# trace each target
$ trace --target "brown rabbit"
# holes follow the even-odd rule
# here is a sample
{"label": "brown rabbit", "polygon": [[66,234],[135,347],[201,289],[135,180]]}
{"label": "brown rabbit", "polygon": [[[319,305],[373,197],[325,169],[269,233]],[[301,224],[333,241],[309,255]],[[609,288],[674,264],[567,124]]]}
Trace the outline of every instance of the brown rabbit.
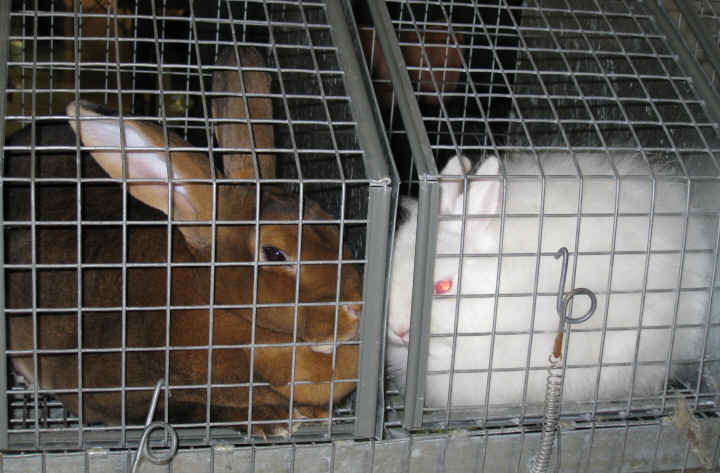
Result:
{"label": "brown rabbit", "polygon": [[[254,423],[288,417],[291,395],[296,415],[314,416],[354,390],[358,352],[357,343],[327,344],[352,340],[357,333],[361,296],[361,277],[352,265],[337,263],[342,247],[336,225],[303,224],[300,237],[298,225],[281,222],[299,220],[298,196],[265,190],[259,193],[259,218],[279,223],[256,225],[256,185],[211,182],[226,177],[212,168],[206,154],[173,149],[191,146],[173,134],[152,123],[111,117],[92,104],[81,102],[67,106],[71,126],[86,147],[104,147],[80,156],[83,177],[128,178],[127,219],[137,221],[168,214],[168,168],[173,179],[201,181],[172,183],[172,219],[191,223],[172,226],[172,238],[167,238],[167,225],[120,225],[124,200],[120,186],[100,182],[82,184],[81,219],[115,223],[101,226],[83,224],[78,248],[76,185],[38,186],[33,210],[26,187],[6,192],[6,220],[62,220],[69,225],[36,226],[33,239],[27,227],[7,232],[6,252],[15,263],[66,263],[63,269],[38,267],[34,284],[30,270],[7,270],[7,308],[14,309],[8,316],[10,358],[17,370],[44,390],[51,390],[71,410],[82,413],[83,423],[140,423],[147,410],[151,391],[134,389],[151,387],[158,378],[166,378],[172,388],[169,409],[171,421],[206,422],[206,404],[210,402],[210,421],[246,422],[251,403]],[[46,155],[37,151],[36,177],[76,177],[75,152]],[[36,125],[35,146],[42,144],[47,133],[52,145],[75,145],[75,136],[58,125]],[[29,156],[27,152],[6,154],[6,176],[30,177]],[[331,219],[317,204],[304,200],[303,219],[317,221]],[[6,146],[32,144],[31,134],[24,130]],[[330,261],[326,264],[297,264],[298,259]],[[335,306],[337,278],[341,278],[340,305]],[[328,304],[294,306],[297,283],[297,301]],[[35,329],[30,311],[35,306],[38,312]],[[247,383],[254,382],[251,402]],[[298,241],[302,246],[302,258],[298,258]],[[73,390],[83,387],[81,398]]]}

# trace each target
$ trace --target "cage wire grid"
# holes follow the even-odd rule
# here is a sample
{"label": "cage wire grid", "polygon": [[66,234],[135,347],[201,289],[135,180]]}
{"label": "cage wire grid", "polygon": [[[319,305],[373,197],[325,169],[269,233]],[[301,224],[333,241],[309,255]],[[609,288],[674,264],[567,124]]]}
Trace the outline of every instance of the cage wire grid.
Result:
{"label": "cage wire grid", "polygon": [[[682,171],[653,175],[655,185],[682,181],[694,186],[716,183],[718,138],[710,98],[678,58],[684,57],[644,2],[619,1],[457,2],[387,1],[399,54],[420,53],[407,67],[406,84],[382,76],[372,57],[388,25],[360,26],[360,35],[374,80],[375,91],[402,180],[402,194],[418,198],[426,219],[417,226],[427,226],[424,248],[436,254],[434,236],[442,222],[470,223],[482,217],[524,217],[504,208],[496,214],[440,211],[440,194],[450,183],[466,190],[485,179],[439,174],[450,157],[462,151],[477,164],[493,155],[528,153],[534,158],[548,152],[638,152],[649,158],[666,154]],[[137,3],[123,14],[83,12],[82,18],[101,20],[100,32],[76,41],[103,44],[100,60],[56,61],[60,42],[71,42],[72,35],[47,35],[51,47],[43,51],[33,34],[12,34],[11,53],[22,53],[24,41],[33,40],[32,60],[10,60],[8,92],[32,112],[6,113],[5,128],[62,116],[55,108],[62,93],[76,100],[76,86],[61,89],[54,80],[64,72],[93,72],[105,85],[100,89],[85,85],[81,73],[76,82],[89,98],[106,104],[121,86],[122,116],[162,122],[164,130],[175,129],[194,146],[176,148],[166,142],[160,148],[215,152],[275,152],[279,162],[277,178],[227,180],[255,186],[255,207],[259,208],[260,186],[284,186],[307,198],[314,184],[342,186],[336,218],[316,222],[299,215],[281,223],[292,226],[326,223],[373,228],[377,219],[391,220],[386,186],[377,195],[383,204],[362,211],[357,219],[347,207],[359,196],[346,187],[362,187],[361,200],[372,202],[378,181],[343,166],[348,157],[369,153],[347,136],[364,131],[348,112],[348,105],[363,107],[341,93],[326,92],[340,69],[321,66],[324,53],[332,57],[336,48],[315,38],[329,32],[324,21],[293,18],[294,11],[324,10],[325,2],[273,2],[231,2],[257,5],[269,21],[256,21],[250,7],[231,20],[222,16],[219,1],[216,14],[193,13],[192,21],[173,9],[143,13]],[[451,338],[453,354],[462,338],[528,334],[528,330],[505,334],[495,326],[480,332],[459,333],[459,309],[450,332],[431,332],[433,265],[444,258],[471,259],[481,256],[460,250],[423,259],[427,267],[414,277],[424,285],[415,295],[425,306],[424,314],[414,310],[411,332],[425,335],[409,339],[416,376],[406,380],[420,393],[413,399],[403,398],[402,387],[390,381],[385,402],[385,441],[336,441],[346,431],[329,429],[320,437],[303,437],[302,427],[293,440],[318,439],[334,441],[286,446],[197,448],[180,451],[170,467],[173,471],[524,471],[538,450],[538,411],[524,402],[500,411],[486,398],[478,408],[423,407],[424,377],[480,372],[473,368],[426,369],[424,359],[433,340]],[[676,307],[669,329],[694,328],[703,331],[702,354],[698,376],[648,399],[628,396],[575,408],[564,406],[562,471],[688,471],[716,464],[719,452],[716,415],[717,386],[710,384],[718,368],[718,320],[678,325]],[[274,75],[273,101],[273,117],[256,120],[211,117],[209,80],[221,45],[266,47],[266,67],[254,68]],[[60,471],[128,469],[130,453],[93,450],[77,453],[0,456],[2,471]],[[272,124],[277,140],[271,148],[214,146],[211,128],[221,124]],[[515,181],[554,182],[617,180],[618,172],[554,174],[548,169],[542,177],[501,174],[507,193]],[[319,89],[308,95],[307,84],[287,78],[307,70],[307,63],[291,63],[282,53],[298,49],[310,52]],[[89,221],[93,224],[138,225],[166,228],[167,258],[171,260],[173,243],[169,230],[177,220],[151,222],[126,218],[121,222]],[[342,177],[317,177],[309,159],[318,154],[329,158]],[[717,209],[689,211],[690,199],[678,210],[654,214],[661,217],[705,216],[717,220]],[[320,96],[322,118],[306,120],[293,106]],[[297,131],[303,124],[329,128],[331,145],[317,146],[308,133]],[[34,178],[17,182],[107,184],[107,179],[85,179],[76,175],[66,180]],[[132,22],[131,59],[122,59],[121,22]],[[243,220],[196,222],[208,226],[274,224],[256,217]],[[318,264],[370,264],[371,254],[352,257],[322,260]],[[349,404],[329,414],[332,420],[356,422],[358,415]],[[39,28],[39,16],[28,11],[10,17],[26,27]],[[281,34],[298,28],[313,42],[301,47]],[[160,68],[139,57],[147,43],[162,60]],[[541,216],[589,219],[600,216],[578,210]],[[59,429],[42,427],[34,420],[32,443]],[[224,42],[222,28],[241,23],[243,32]],[[706,252],[717,266],[717,229]],[[50,23],[71,16],[52,3]],[[258,309],[289,304],[261,304],[255,301],[231,307]],[[108,427],[84,427],[76,431],[92,447],[88,434]],[[484,391],[491,392],[495,370],[489,361]],[[176,183],[207,183],[218,189],[226,180],[181,180]],[[173,262],[138,265],[142,268],[190,266]],[[200,446],[209,440],[209,422],[200,426]],[[171,26],[174,22],[191,26],[175,39]],[[508,371],[521,373],[527,390],[529,371],[526,364]],[[47,116],[37,110],[43,92],[47,94]],[[145,36],[138,20],[152,22],[152,34]],[[135,266],[124,262],[101,267],[135,270]],[[301,302],[296,286],[292,308],[314,305]],[[662,364],[668,378],[671,362],[682,362],[671,355]],[[569,285],[574,286],[577,262],[572,259]],[[189,54],[173,57],[171,45],[178,45]],[[209,261],[210,273],[226,266],[220,261]],[[45,389],[24,389],[36,401]],[[376,244],[389,235],[387,229],[375,232]],[[208,346],[182,346],[178,349],[208,350]],[[262,267],[259,261],[230,266]],[[198,60],[207,48],[213,60]],[[48,412],[61,406],[52,400],[47,403]],[[68,222],[80,229],[85,222],[75,219]],[[152,306],[167,311],[186,306]],[[109,60],[113,42],[118,61]],[[43,153],[44,147],[33,145],[30,152]],[[46,269],[38,263],[18,267]],[[547,295],[535,287],[531,297]],[[213,191],[213,216],[219,189]],[[699,289],[714,291],[714,281]],[[435,434],[450,427],[467,429]],[[201,309],[218,310],[212,301]],[[273,6],[284,11],[278,21]],[[683,245],[678,253],[693,256]],[[212,33],[202,40],[205,25]],[[620,212],[610,213],[616,225]],[[538,218],[538,210],[524,216]]]}
{"label": "cage wire grid", "polygon": [[[400,377],[400,396],[387,404],[392,425],[429,429],[453,426],[489,426],[538,422],[539,408],[529,402],[546,370],[536,360],[531,343],[554,328],[499,329],[499,298],[523,295],[531,300],[534,314],[542,297],[552,296],[557,289],[539,287],[540,269],[558,248],[536,249],[547,240],[539,234],[530,248],[463,253],[463,232],[452,251],[437,250],[436,265],[450,257],[460,269],[454,284],[466,284],[461,274],[468,262],[485,257],[498,258],[497,285],[486,294],[495,302],[488,311],[487,328],[461,330],[462,304],[485,294],[462,293],[462,287],[445,298],[454,302],[448,330],[430,329],[439,297],[429,298],[439,275],[427,264],[426,275],[417,275],[417,265],[423,254],[435,254],[434,246],[421,246],[420,240],[433,242],[441,222],[458,220],[457,210],[434,212],[432,186],[455,184],[466,191],[480,180],[428,171],[426,149],[412,148],[408,122],[424,123],[432,160],[441,168],[454,154],[465,153],[477,165],[492,155],[544,160],[548,153],[572,153],[575,167],[561,172],[551,166],[515,174],[506,168],[501,174],[503,194],[508,200],[518,182],[536,180],[539,190],[539,210],[497,209],[497,213],[460,210],[460,221],[469,227],[477,218],[497,217],[503,242],[503,227],[519,217],[539,219],[539,225],[566,216],[577,222],[575,232],[588,231],[584,223],[603,216],[596,210],[584,210],[582,187],[571,191],[577,202],[571,209],[543,211],[544,189],[563,180],[591,183],[605,179],[632,182],[637,176],[625,177],[626,171],[589,171],[581,168],[590,151],[607,157],[620,153],[637,153],[650,163],[662,163],[649,179],[660,189],[675,181],[691,185],[690,200],[672,211],[651,209],[651,218],[675,215],[692,230],[695,216],[709,217],[709,231],[702,252],[710,268],[717,266],[717,208],[706,202],[695,208],[697,195],[717,185],[717,148],[715,92],[701,86],[697,71],[688,70],[676,43],[658,19],[657,12],[639,2],[498,2],[453,3],[400,1],[386,3],[406,59],[414,47],[425,71],[424,81],[409,64],[406,84],[394,77],[396,90],[410,90],[416,103],[407,108],[399,99],[401,119],[393,108],[385,110],[396,159],[400,148],[410,166],[399,165],[405,194],[418,199],[416,242],[414,285],[412,320],[408,347],[406,397]],[[652,395],[643,394],[640,385],[615,398],[601,392],[603,369],[631,364],[634,374],[653,362],[638,360],[641,337],[638,333],[634,358],[617,363],[602,357],[605,334],[629,329],[609,324],[607,308],[599,328],[573,328],[572,333],[602,333],[598,359],[584,366],[595,368],[587,381],[597,389],[587,404],[563,403],[563,411],[568,419],[624,419],[667,414],[678,399],[700,411],[715,412],[718,326],[714,309],[689,325],[679,317],[677,299],[674,317],[663,326],[674,334],[689,329],[696,332],[703,351],[691,358],[668,354],[664,356],[665,380],[672,380],[671,369],[680,364],[698,364],[701,370],[684,383]],[[423,385],[441,384],[452,394],[452,378],[481,373],[474,386],[485,393],[475,405],[452,405],[445,400],[429,409]],[[500,292],[503,263],[514,257],[530,257],[534,283],[518,294]],[[514,372],[521,375],[516,384],[524,387],[521,402],[490,400],[492,377]],[[526,338],[523,360],[511,366],[493,367],[493,356],[503,356],[492,343],[518,335]],[[484,336],[490,347],[479,349],[481,362],[456,368],[456,353],[464,338],[479,346]],[[644,287],[626,292],[612,287],[612,259],[606,274],[611,293],[623,292],[648,297],[647,262],[659,251],[647,247],[635,252],[647,256]],[[447,340],[449,358],[441,368],[430,368],[433,340]],[[569,288],[583,281],[577,262],[594,251],[581,251],[570,263]],[[714,296],[714,269],[697,289]],[[619,222],[633,213],[609,210],[614,235]],[[684,258],[695,261],[686,242],[673,249]],[[599,255],[621,255],[629,251],[612,246]],[[674,285],[693,292],[679,272]],[[659,327],[654,323],[633,330],[651,332]],[[468,102],[475,100],[474,116],[467,116]],[[464,51],[454,59],[447,51],[455,47]],[[420,219],[440,213],[439,223]],[[670,172],[660,155],[678,169]],[[577,234],[569,245],[582,245]],[[393,316],[391,287],[390,325]],[[403,27],[413,32],[403,36]],[[430,105],[427,96],[437,97]],[[655,231],[651,224],[647,238]]]}
{"label": "cage wire grid", "polygon": [[713,86],[717,85],[718,75],[718,62],[714,54],[704,52],[714,50],[718,44],[718,36],[715,30],[718,19],[719,4],[711,0],[692,2],[677,2],[670,0],[662,4],[679,31],[687,41],[687,46],[696,60],[703,66]]}
{"label": "cage wire grid", "polygon": [[[199,399],[199,417],[174,424],[186,445],[207,444],[217,437],[247,442],[265,438],[247,427],[265,426],[268,433],[310,439],[373,434],[379,351],[362,343],[363,337],[378,339],[381,316],[360,324],[356,320],[361,310],[382,314],[382,302],[365,302],[364,290],[382,296],[388,244],[388,217],[378,219],[377,212],[389,214],[388,167],[380,139],[353,118],[344,73],[359,75],[357,63],[347,52],[341,65],[328,18],[332,7],[335,23],[344,14],[339,2],[220,2],[179,8],[104,3],[71,9],[59,2],[49,2],[44,12],[35,3],[19,2],[8,17],[11,26],[4,190],[5,277],[9,279],[3,330],[9,329],[7,360],[31,359],[3,390],[7,411],[6,447],[17,449],[134,445],[143,429],[138,404],[147,412],[153,381],[137,375],[152,368],[167,381],[160,402],[165,423],[186,409],[187,400]],[[103,174],[87,153],[112,152],[172,157],[161,175],[141,175],[124,162],[115,176]],[[274,408],[287,410],[284,417],[251,400],[270,390],[266,363],[279,374],[289,362],[286,398]],[[233,416],[215,412],[224,392],[248,399],[247,413]],[[175,189],[203,194],[207,210],[187,217]],[[132,200],[158,181],[164,197],[142,201],[175,214],[170,218]],[[239,372],[249,369],[248,380],[221,373],[224,352],[239,357]],[[274,314],[289,314],[285,336],[262,335]],[[246,339],[233,341],[227,315],[249,318]],[[241,298],[219,292],[240,275],[247,275]],[[287,285],[273,290],[267,272],[292,274]],[[189,255],[185,241],[209,236],[206,248]],[[260,246],[265,233],[287,239],[283,248]],[[68,126],[64,108],[72,101],[67,115],[81,115],[78,137]],[[105,364],[115,373],[109,382],[87,373]],[[118,110],[109,120],[85,100],[105,104]],[[349,387],[361,382],[372,393],[357,402]],[[248,237],[224,249],[223,235],[242,232]],[[310,400],[305,389],[327,390],[327,403]],[[198,359],[201,375],[194,379],[183,359]],[[189,155],[204,172],[176,167]],[[33,383],[33,373],[49,374],[66,378]],[[154,298],[141,295],[154,280],[161,286]],[[48,396],[59,397],[76,407],[69,413]],[[60,290],[69,285],[66,298],[47,296],[46,291]],[[251,164],[232,171],[237,160],[249,156]],[[149,252],[141,232],[153,234]],[[313,366],[333,374],[311,376]],[[112,129],[110,135],[93,127],[94,122]],[[374,244],[373,255],[365,255],[366,240]],[[235,249],[238,243],[251,248],[249,255]],[[267,357],[274,353],[288,354],[271,363]],[[365,156],[364,146],[375,146],[372,157]],[[94,283],[112,294],[96,294]],[[112,412],[102,412],[103,395]],[[29,342],[13,343],[27,333]],[[241,201],[221,201],[242,194]],[[359,95],[354,108],[368,99]],[[119,243],[111,251],[106,241]],[[61,366],[64,356],[70,372]]]}

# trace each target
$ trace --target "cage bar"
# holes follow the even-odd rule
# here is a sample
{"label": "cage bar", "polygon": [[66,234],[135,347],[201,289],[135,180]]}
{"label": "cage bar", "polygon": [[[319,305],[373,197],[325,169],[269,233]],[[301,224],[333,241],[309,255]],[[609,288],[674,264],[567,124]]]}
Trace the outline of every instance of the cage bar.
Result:
{"label": "cage bar", "polygon": [[[0,18],[6,19],[0,22],[0,90],[7,90],[7,69],[9,46],[10,14],[9,16],[10,5],[6,3],[0,6]],[[8,375],[6,363],[2,362],[0,366],[0,418],[9,419],[8,412],[7,385]],[[6,339],[6,327],[4,314],[5,304],[5,286],[4,277],[0,276],[0,310],[3,310],[3,322],[0,328],[0,358],[5,361]],[[5,137],[6,94],[2,93],[0,99],[0,136]],[[8,447],[8,439],[7,428],[0,428],[0,450]],[[0,221],[4,221],[3,211],[4,205],[0,205]],[[0,144],[0,154],[4,155],[4,138]],[[0,233],[0,246],[4,248],[4,235]],[[4,251],[0,258],[0,265],[5,265]],[[4,201],[2,195],[2,183],[0,183],[0,204]]]}
{"label": "cage bar", "polygon": [[[351,105],[358,124],[358,139],[367,154],[367,176],[375,181],[370,183],[368,221],[378,222],[367,236],[367,248],[374,249],[368,257],[368,270],[364,285],[365,313],[378,315],[374,317],[364,317],[360,329],[360,335],[362,340],[383,340],[385,335],[384,317],[378,316],[385,313],[387,296],[388,277],[379,277],[389,265],[391,246],[394,230],[389,224],[394,220],[391,216],[396,210],[398,187],[397,173],[393,165],[389,148],[379,115],[374,111],[376,104],[372,98],[371,83],[366,68],[354,53],[362,47],[355,41],[358,36],[352,13],[352,6],[346,1],[332,1],[327,4],[328,19],[333,27],[333,38],[339,49],[339,55],[343,65],[345,86],[352,98]],[[381,436],[383,404],[383,345],[376,346],[366,343],[360,354],[360,378],[366,380],[357,387],[357,415],[355,435],[359,437]],[[353,25],[352,30],[345,27],[349,24]],[[373,158],[383,156],[384,160]]]}

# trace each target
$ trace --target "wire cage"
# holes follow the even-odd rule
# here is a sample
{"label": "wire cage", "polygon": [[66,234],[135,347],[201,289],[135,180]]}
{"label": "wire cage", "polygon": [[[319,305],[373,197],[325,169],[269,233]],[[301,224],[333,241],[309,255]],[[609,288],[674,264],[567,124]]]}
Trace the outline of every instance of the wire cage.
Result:
{"label": "wire cage", "polygon": [[[398,1],[372,10],[383,54],[413,60],[405,69],[389,67],[399,108],[385,111],[394,154],[409,157],[410,169],[399,168],[404,181],[390,287],[387,359],[390,381],[399,391],[387,407],[391,421],[409,428],[537,426],[548,400],[563,397],[557,415],[592,424],[664,416],[680,403],[698,413],[716,413],[718,389],[718,322],[715,296],[718,236],[717,95],[662,8],[643,2],[424,2]],[[590,308],[588,292],[595,294],[597,305],[590,319],[561,323],[558,314],[579,320]],[[391,29],[398,31],[396,46],[384,38]],[[558,259],[561,246],[569,251],[567,259]],[[556,364],[548,362],[549,355],[561,356]]]}
{"label": "wire cage", "polygon": [[[365,341],[382,338],[384,277],[389,253],[392,195],[388,153],[374,121],[360,63],[343,2],[124,2],[22,1],[14,2],[8,18],[10,30],[3,169],[3,263],[4,299],[0,445],[7,449],[126,448],[137,443],[149,419],[173,425],[182,445],[205,445],[223,438],[237,443],[297,439],[324,439],[374,435],[378,381],[381,376],[381,349]],[[156,417],[150,399],[159,393]]]}
{"label": "wire cage", "polygon": [[[3,153],[2,177],[3,322],[0,328],[0,448],[14,452],[0,457],[0,471],[130,471],[137,462],[157,393],[156,430],[149,443],[175,453],[168,466],[140,465],[153,471],[452,472],[538,471],[543,458],[555,461],[556,471],[715,471],[720,450],[717,415],[720,338],[716,292],[720,219],[718,165],[720,101],[714,87],[718,75],[714,1],[555,0],[353,1],[232,0],[144,2],[133,0],[14,0],[0,5],[0,46],[7,26],[7,50],[0,47]],[[597,303],[589,320],[563,324],[558,313],[582,320],[591,292]],[[548,409],[556,424],[545,431]],[[180,450],[171,448],[177,431]]]}

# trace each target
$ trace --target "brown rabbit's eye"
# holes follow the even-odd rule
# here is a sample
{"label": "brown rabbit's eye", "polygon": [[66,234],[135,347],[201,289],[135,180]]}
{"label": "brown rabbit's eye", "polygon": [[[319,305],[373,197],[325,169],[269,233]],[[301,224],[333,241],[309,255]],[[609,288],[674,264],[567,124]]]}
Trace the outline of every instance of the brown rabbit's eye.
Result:
{"label": "brown rabbit's eye", "polygon": [[270,261],[274,262],[285,261],[287,260],[285,253],[275,247],[271,246],[263,246],[262,248],[264,256],[264,261]]}

